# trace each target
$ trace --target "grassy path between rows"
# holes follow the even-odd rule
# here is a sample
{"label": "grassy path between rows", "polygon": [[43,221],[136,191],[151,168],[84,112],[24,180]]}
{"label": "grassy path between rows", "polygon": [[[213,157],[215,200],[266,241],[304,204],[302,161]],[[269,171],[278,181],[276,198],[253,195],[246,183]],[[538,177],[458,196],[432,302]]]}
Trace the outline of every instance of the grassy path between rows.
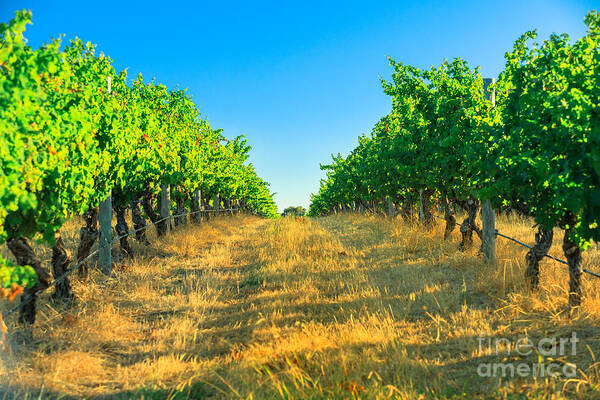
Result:
{"label": "grassy path between rows", "polygon": [[[77,301],[71,308],[43,298],[38,321],[30,332],[12,327],[9,351],[0,355],[0,398],[62,397],[67,398],[252,398],[256,399],[399,398],[403,399],[454,398],[535,398],[539,399],[600,398],[600,375],[593,358],[600,355],[600,294],[593,281],[585,281],[588,293],[582,310],[570,316],[566,309],[567,272],[560,266],[544,261],[541,293],[529,294],[522,282],[523,252],[510,244],[498,243],[498,265],[483,265],[474,248],[462,254],[456,250],[458,234],[445,243],[441,226],[428,230],[384,218],[346,215],[315,219],[284,219],[272,221],[246,216],[221,218],[202,225],[178,228],[163,241],[154,240],[149,249],[135,243],[136,257],[119,263],[113,279],[94,273],[88,282],[74,282]],[[521,355],[507,346],[526,336],[536,344],[544,337],[569,338],[575,331],[579,339],[576,354],[569,353],[556,362],[574,364],[578,367],[576,379],[517,377],[482,377],[477,372],[483,363],[535,364],[540,354]],[[530,229],[526,222],[499,221],[501,230],[530,242]],[[586,264],[599,270],[599,250],[587,253]],[[76,223],[71,237],[76,238]]]}

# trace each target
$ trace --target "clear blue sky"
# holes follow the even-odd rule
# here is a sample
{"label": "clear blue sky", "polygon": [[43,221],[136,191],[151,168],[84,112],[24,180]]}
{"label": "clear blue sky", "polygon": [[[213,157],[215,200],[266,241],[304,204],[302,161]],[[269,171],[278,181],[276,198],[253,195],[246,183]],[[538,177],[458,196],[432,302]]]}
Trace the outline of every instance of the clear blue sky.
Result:
{"label": "clear blue sky", "polygon": [[251,158],[261,176],[271,183],[280,210],[291,205],[308,206],[310,193],[317,191],[322,174],[318,165],[329,161],[331,153],[347,154],[356,144],[358,134],[369,132],[376,121],[389,112],[390,100],[381,92],[379,78],[391,75],[386,56],[421,67],[439,64],[443,59],[459,56],[482,68],[484,76],[495,77],[504,66],[504,54],[520,34],[535,27],[544,39],[552,32],[565,32],[576,38],[584,33],[583,17],[588,10],[600,7],[598,2],[579,0],[549,1],[395,1],[365,2],[343,1],[261,2],[149,1],[89,2],[0,0],[0,20],[4,22],[11,18],[15,10],[25,8],[33,10],[34,23],[25,34],[34,48],[51,38],[65,33],[67,39],[77,36],[97,44],[99,50],[112,57],[118,70],[128,67],[131,78],[141,72],[148,79],[153,77],[170,87],[187,87],[194,100],[213,127],[222,128],[228,137],[244,133],[253,147]]}

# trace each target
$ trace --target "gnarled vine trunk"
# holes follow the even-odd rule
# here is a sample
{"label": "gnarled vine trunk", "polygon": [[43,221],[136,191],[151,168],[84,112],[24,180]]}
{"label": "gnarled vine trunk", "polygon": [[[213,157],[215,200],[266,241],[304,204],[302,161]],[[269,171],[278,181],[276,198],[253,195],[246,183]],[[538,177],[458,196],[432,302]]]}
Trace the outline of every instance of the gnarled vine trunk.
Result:
{"label": "gnarled vine trunk", "polygon": [[150,244],[146,236],[146,231],[145,227],[147,223],[144,217],[142,216],[141,211],[139,206],[140,202],[140,198],[137,198],[131,201],[132,219],[133,225],[135,232],[136,230],[135,236],[137,241],[145,245],[149,245]]}
{"label": "gnarled vine trunk", "polygon": [[177,197],[175,201],[176,203],[176,207],[175,214],[178,216],[174,218],[175,226],[184,225],[187,223],[187,217],[186,213],[185,204],[185,198],[179,197]]}
{"label": "gnarled vine trunk", "polygon": [[420,196],[419,203],[421,221],[424,225],[428,225],[428,226],[433,224],[433,215],[431,212],[430,200],[432,195],[433,195],[434,191],[430,189],[426,189],[419,192]]}
{"label": "gnarled vine trunk", "polygon": [[46,288],[51,284],[51,277],[47,270],[41,266],[41,262],[26,238],[15,238],[10,239],[6,242],[7,246],[15,257],[18,264],[22,266],[30,265],[33,268],[37,276],[37,281],[32,288],[25,288],[23,295],[21,297],[21,305],[19,317],[19,322],[23,323],[32,324],[35,322],[36,314],[37,292]]}
{"label": "gnarled vine trunk", "polygon": [[474,199],[470,199],[466,201],[459,202],[460,206],[467,212],[467,216],[463,222],[460,228],[462,239],[459,245],[459,250],[463,251],[471,245],[473,241],[472,236],[473,232],[477,233],[481,239],[481,228],[477,227],[476,220],[477,212],[479,208],[479,203]]}
{"label": "gnarled vine trunk", "polygon": [[152,223],[156,225],[157,232],[157,236],[162,236],[166,233],[167,225],[163,223],[157,223],[161,219],[159,214],[156,213],[153,206],[153,197],[151,192],[147,192],[142,198],[142,206],[146,214],[150,219]]}
{"label": "gnarled vine trunk", "polygon": [[[562,248],[567,260],[570,278],[569,283],[569,307],[576,307],[581,305],[582,291],[581,281],[583,270],[581,264],[582,259],[580,246],[570,238],[571,229],[566,229],[565,231]],[[573,223],[568,226],[572,226],[575,224]]]}
{"label": "gnarled vine trunk", "polygon": [[133,252],[129,245],[128,236],[125,236],[129,231],[125,216],[126,208],[119,205],[114,207],[115,212],[116,216],[116,224],[115,228],[117,233],[120,238],[119,240],[120,244],[120,248],[123,255],[128,257],[132,256]]}
{"label": "gnarled vine trunk", "polygon": [[553,238],[553,229],[547,230],[541,228],[543,227],[538,227],[538,230],[535,235],[536,244],[530,249],[526,255],[526,261],[527,267],[525,272],[525,276],[531,290],[536,290],[539,286],[540,275],[539,264],[540,260],[547,254],[552,244]]}
{"label": "gnarled vine trunk", "polygon": [[[69,254],[65,247],[61,234],[58,231],[55,235],[55,244],[52,248],[52,256],[51,260],[54,278],[57,279],[65,274],[71,262]],[[68,276],[66,276],[56,283],[54,292],[51,296],[55,299],[66,300],[72,300],[74,296],[72,290]]]}
{"label": "gnarled vine trunk", "polygon": [[[98,207],[90,208],[83,216],[86,225],[80,229],[80,240],[77,252],[77,262],[79,263],[88,257],[95,242],[99,238],[98,223]],[[78,272],[81,278],[87,279],[89,272],[89,266],[87,260],[80,265]]]}
{"label": "gnarled vine trunk", "polygon": [[456,226],[456,219],[454,215],[454,211],[451,209],[446,197],[444,196],[442,201],[444,212],[444,218],[446,222],[446,225],[444,233],[444,239],[447,240],[449,239]]}

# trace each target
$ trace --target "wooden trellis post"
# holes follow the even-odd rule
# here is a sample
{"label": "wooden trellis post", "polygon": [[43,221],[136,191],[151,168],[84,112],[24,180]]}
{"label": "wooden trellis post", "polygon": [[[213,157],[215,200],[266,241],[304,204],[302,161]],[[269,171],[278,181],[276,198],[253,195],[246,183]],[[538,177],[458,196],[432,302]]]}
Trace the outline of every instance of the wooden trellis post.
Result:
{"label": "wooden trellis post", "polygon": [[171,225],[170,216],[170,210],[171,206],[169,185],[161,185],[161,194],[160,211],[160,215],[161,219],[166,218],[162,223],[164,224],[164,231],[166,234],[169,230]]}
{"label": "wooden trellis post", "polygon": [[[109,276],[112,272],[112,256],[111,252],[112,232],[112,195],[109,191],[107,198],[99,204],[98,217],[100,235],[99,240],[98,265],[102,272]],[[108,93],[111,93],[111,77],[107,77],[107,89]]]}
{"label": "wooden trellis post", "polygon": [[[496,235],[495,230],[495,213],[491,205],[490,200],[485,200],[482,205],[481,215],[482,221],[482,251],[487,261],[493,263],[495,259],[495,239]],[[495,106],[495,92],[489,90],[489,86],[495,82],[495,79],[491,78],[484,78],[484,92],[487,99]]]}
{"label": "wooden trellis post", "polygon": [[100,231],[99,243],[98,262],[99,267],[104,274],[109,275],[112,273],[112,256],[111,252],[112,232],[112,197],[110,192],[106,199],[99,204],[98,218]]}
{"label": "wooden trellis post", "polygon": [[202,219],[201,196],[201,191],[197,188],[193,193],[191,211],[195,213],[194,215],[193,213],[191,220],[196,222],[197,224],[201,224]]}
{"label": "wooden trellis post", "polygon": [[220,211],[220,199],[218,194],[216,195],[215,196],[213,202],[213,207],[215,211],[215,216],[219,216],[218,215]]}

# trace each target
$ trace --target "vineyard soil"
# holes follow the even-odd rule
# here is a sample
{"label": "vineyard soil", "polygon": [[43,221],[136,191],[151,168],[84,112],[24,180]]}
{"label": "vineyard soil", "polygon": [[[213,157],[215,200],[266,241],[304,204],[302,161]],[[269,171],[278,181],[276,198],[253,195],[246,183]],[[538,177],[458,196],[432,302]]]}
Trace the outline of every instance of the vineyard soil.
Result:
{"label": "vineyard soil", "polygon": [[[247,216],[225,217],[197,226],[179,227],[160,241],[149,234],[153,246],[147,248],[132,241],[135,258],[117,262],[115,277],[109,279],[94,270],[87,282],[72,282],[77,300],[70,308],[43,295],[37,322],[29,333],[9,319],[9,351],[0,353],[0,398],[66,397],[105,398],[314,398],[393,398],[412,399],[445,398],[530,398],[535,399],[600,398],[600,371],[593,365],[600,352],[600,290],[597,282],[584,277],[585,299],[581,309],[570,315],[567,306],[568,269],[548,259],[541,260],[540,292],[530,294],[524,281],[525,249],[502,239],[497,240],[497,265],[485,265],[477,254],[478,243],[464,253],[456,251],[461,234],[456,230],[446,242],[441,222],[431,230],[374,216],[339,215],[312,219],[288,217],[273,221]],[[579,340],[576,353],[561,361],[577,364],[576,380],[540,378],[495,378],[478,376],[478,365],[505,361],[506,353],[495,354],[486,347],[480,352],[480,337],[515,341],[520,338],[569,337],[575,331]],[[501,219],[497,221],[498,230],[531,244],[533,237],[532,221]],[[600,249],[595,245],[583,254],[585,267],[600,272]],[[62,233],[67,246],[73,251],[81,221],[70,221]],[[562,232],[556,232],[551,254],[561,256]],[[539,361],[536,353],[518,359],[529,364]],[[50,255],[40,252],[43,260]]]}

